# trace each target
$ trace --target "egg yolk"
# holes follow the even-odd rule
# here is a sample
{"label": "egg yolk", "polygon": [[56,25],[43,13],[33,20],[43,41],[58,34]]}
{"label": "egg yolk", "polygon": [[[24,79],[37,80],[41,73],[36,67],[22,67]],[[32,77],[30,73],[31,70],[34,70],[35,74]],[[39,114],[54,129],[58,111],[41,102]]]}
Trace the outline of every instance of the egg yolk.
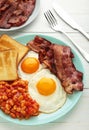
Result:
{"label": "egg yolk", "polygon": [[25,58],[21,64],[21,69],[25,72],[31,74],[37,71],[39,67],[39,63],[38,59],[37,59],[33,57],[27,57],[26,60]]}
{"label": "egg yolk", "polygon": [[56,84],[54,80],[50,78],[44,78],[46,77],[42,78],[41,78],[37,84],[37,86],[36,86],[38,91],[41,95],[45,95],[46,96],[50,95],[54,92],[56,88]]}

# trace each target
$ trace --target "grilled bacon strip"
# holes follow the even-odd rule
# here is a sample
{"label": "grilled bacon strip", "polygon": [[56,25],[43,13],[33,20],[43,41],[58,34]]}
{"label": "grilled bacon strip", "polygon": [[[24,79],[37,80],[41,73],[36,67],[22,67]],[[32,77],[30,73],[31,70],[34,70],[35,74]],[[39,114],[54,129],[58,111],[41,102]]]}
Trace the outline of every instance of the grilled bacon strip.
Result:
{"label": "grilled bacon strip", "polygon": [[26,22],[29,17],[32,13],[34,9],[36,1],[37,0],[1,0],[0,3],[0,28],[5,28],[7,29],[13,26],[16,27],[14,26],[19,26]]}
{"label": "grilled bacon strip", "polygon": [[72,58],[74,58],[74,56],[72,52],[71,51],[70,47],[56,44],[53,44],[49,41],[39,36],[36,36],[33,40],[28,43],[27,44],[28,47],[34,51],[39,53],[39,58],[40,62],[45,64],[50,70],[53,73],[58,77],[61,82],[62,85],[64,89],[68,94],[72,94],[74,90],[81,91],[83,90],[83,83],[82,81],[83,77],[83,73],[77,70],[74,64],[73,63]]}
{"label": "grilled bacon strip", "polygon": [[56,67],[57,75],[57,76],[61,81],[62,85],[67,93],[72,93],[74,89],[75,90],[83,90],[83,86],[82,79],[83,74],[77,70],[76,69],[72,61],[73,56],[74,57],[72,53],[71,54],[71,49],[69,47],[61,46],[55,44],[53,47],[54,55],[54,60],[55,58],[54,63]]}
{"label": "grilled bacon strip", "polygon": [[6,1],[7,0],[0,0],[0,8],[3,6]]}
{"label": "grilled bacon strip", "polygon": [[8,23],[8,21],[12,15],[12,12],[14,12],[17,6],[17,5],[14,1],[12,2],[7,1],[5,4],[5,6],[4,4],[2,8],[1,6],[0,13],[0,27],[3,28],[10,28],[11,26],[12,25]]}

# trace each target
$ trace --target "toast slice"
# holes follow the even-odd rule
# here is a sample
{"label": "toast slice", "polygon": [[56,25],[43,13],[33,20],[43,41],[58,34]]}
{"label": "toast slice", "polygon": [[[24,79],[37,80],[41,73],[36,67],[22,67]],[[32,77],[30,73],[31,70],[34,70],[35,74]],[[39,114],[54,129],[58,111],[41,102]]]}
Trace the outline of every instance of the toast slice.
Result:
{"label": "toast slice", "polygon": [[0,81],[5,80],[3,81],[7,81],[16,80],[18,78],[17,69],[17,61],[18,55],[16,50],[12,49],[8,49],[8,50],[1,51],[0,54]]}
{"label": "toast slice", "polygon": [[1,51],[9,49],[9,48],[1,44],[0,45],[0,51]]}
{"label": "toast slice", "polygon": [[26,46],[22,44],[21,44],[15,40],[13,39],[9,36],[5,34],[3,34],[0,38],[0,46],[3,46],[7,48],[11,48],[9,49],[13,48],[17,51],[18,55],[18,64],[22,58],[23,58],[26,53],[27,55],[27,53],[29,50],[30,49]]}

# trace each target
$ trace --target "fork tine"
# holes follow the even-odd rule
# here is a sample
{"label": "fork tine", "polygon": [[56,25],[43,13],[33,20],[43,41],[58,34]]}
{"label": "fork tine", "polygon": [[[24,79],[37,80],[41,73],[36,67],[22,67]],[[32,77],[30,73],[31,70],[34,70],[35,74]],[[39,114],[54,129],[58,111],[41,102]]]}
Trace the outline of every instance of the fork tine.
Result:
{"label": "fork tine", "polygon": [[54,24],[57,24],[57,20],[56,19],[50,10],[49,9],[50,16]]}
{"label": "fork tine", "polygon": [[44,14],[44,15],[50,25],[53,26],[57,24],[57,20],[56,19],[50,10],[49,10],[45,13]]}
{"label": "fork tine", "polygon": [[52,24],[51,20],[49,16],[49,11],[48,11],[44,13],[44,15],[50,26]]}

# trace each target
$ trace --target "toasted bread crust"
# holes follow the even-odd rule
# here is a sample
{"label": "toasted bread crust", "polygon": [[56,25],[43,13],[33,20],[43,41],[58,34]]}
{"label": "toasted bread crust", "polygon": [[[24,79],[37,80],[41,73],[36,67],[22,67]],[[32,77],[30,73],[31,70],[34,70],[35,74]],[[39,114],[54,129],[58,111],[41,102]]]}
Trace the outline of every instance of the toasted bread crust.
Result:
{"label": "toasted bread crust", "polygon": [[2,46],[4,48],[8,49],[12,49],[12,48],[16,50],[18,54],[18,64],[22,58],[23,58],[26,53],[27,55],[27,53],[29,50],[30,49],[26,46],[22,44],[21,44],[15,40],[13,39],[9,36],[5,34],[3,34],[0,38],[0,48]]}

